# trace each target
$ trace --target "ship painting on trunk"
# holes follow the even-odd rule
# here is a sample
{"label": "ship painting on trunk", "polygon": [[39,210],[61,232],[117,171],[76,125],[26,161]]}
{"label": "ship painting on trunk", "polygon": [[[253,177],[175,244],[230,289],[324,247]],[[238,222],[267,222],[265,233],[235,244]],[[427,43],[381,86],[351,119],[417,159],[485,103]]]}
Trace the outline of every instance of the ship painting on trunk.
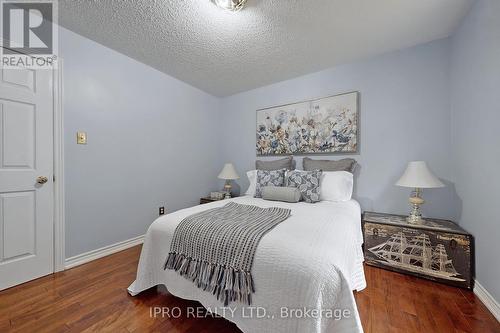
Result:
{"label": "ship painting on trunk", "polygon": [[365,257],[367,264],[417,276],[459,287],[471,288],[471,267],[470,263],[471,253],[471,235],[449,232],[440,229],[432,230],[425,228],[380,224],[364,221]]}
{"label": "ship painting on trunk", "polygon": [[371,248],[368,250],[380,259],[379,262],[396,267],[402,268],[417,273],[421,273],[440,278],[458,281],[465,281],[465,279],[459,278],[460,274],[456,271],[451,260],[450,260],[443,244],[437,244],[434,248],[431,244],[429,236],[423,233],[408,240],[403,232],[399,232],[394,234],[385,242]]}

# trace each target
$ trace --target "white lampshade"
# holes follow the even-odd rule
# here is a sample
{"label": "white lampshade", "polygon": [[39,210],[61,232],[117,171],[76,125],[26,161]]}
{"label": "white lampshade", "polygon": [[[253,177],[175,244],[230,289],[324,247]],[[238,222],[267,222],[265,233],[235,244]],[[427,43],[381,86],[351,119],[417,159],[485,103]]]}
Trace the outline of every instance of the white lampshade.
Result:
{"label": "white lampshade", "polygon": [[236,171],[232,163],[226,163],[218,176],[219,180],[220,179],[230,180],[239,179],[239,176]]}
{"label": "white lampshade", "polygon": [[408,165],[404,173],[401,178],[397,181],[396,185],[398,186],[416,188],[436,188],[446,186],[435,176],[434,176],[427,166],[426,162],[422,161],[413,161],[408,163]]}

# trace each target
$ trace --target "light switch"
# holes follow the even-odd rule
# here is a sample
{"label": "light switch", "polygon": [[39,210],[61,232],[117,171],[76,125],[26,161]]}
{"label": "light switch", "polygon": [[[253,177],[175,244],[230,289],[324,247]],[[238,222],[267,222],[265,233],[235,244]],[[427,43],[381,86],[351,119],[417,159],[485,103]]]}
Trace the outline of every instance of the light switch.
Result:
{"label": "light switch", "polygon": [[77,144],[87,144],[87,136],[86,132],[77,132]]}

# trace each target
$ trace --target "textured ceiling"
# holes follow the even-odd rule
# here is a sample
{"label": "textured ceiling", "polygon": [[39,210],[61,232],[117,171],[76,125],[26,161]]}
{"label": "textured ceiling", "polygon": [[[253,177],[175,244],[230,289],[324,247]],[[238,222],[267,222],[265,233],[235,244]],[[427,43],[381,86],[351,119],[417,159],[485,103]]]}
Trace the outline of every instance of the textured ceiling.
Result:
{"label": "textured ceiling", "polygon": [[212,94],[219,96],[225,96],[359,59],[449,36],[471,6],[471,0],[248,0],[246,8],[236,14],[221,10],[208,0],[60,0],[60,25],[129,56]]}

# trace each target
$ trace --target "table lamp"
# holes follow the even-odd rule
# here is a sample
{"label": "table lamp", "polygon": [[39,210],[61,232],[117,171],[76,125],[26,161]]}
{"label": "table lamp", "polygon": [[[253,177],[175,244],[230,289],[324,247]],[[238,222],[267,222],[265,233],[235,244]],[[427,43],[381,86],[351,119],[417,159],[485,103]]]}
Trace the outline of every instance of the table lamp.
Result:
{"label": "table lamp", "polygon": [[226,182],[224,186],[224,191],[226,192],[225,197],[227,199],[231,197],[231,180],[239,179],[239,176],[236,171],[232,163],[226,163],[218,176],[219,179],[224,179]]}
{"label": "table lamp", "polygon": [[412,210],[410,214],[407,218],[407,222],[415,224],[421,223],[422,219],[420,208],[421,205],[425,203],[422,197],[422,189],[427,188],[437,188],[446,186],[428,169],[426,162],[422,161],[413,161],[408,163],[408,165],[402,177],[397,181],[396,185],[398,186],[414,188],[412,195],[409,199],[409,202],[412,206]]}

